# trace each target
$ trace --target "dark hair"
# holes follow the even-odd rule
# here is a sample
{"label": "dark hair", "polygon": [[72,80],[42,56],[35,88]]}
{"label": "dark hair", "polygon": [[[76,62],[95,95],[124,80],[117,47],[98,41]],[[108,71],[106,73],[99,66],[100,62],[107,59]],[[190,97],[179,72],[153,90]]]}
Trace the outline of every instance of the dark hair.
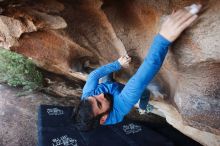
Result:
{"label": "dark hair", "polygon": [[74,117],[76,124],[77,129],[81,131],[88,131],[96,128],[100,126],[100,120],[102,116],[110,112],[112,108],[112,95],[108,94],[104,94],[104,96],[110,103],[110,109],[107,111],[101,114],[95,116],[93,112],[91,103],[87,100],[82,100],[79,105],[74,115]]}
{"label": "dark hair", "polygon": [[113,96],[111,94],[105,93],[104,96],[109,102],[110,104],[110,109],[106,112],[110,112],[112,110],[113,106]]}

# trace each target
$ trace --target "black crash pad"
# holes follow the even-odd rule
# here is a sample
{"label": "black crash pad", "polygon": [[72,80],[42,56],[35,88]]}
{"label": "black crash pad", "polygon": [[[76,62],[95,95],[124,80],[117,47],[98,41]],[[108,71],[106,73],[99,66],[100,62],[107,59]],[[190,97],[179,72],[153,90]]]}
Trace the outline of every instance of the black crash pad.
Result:
{"label": "black crash pad", "polygon": [[73,107],[66,107],[47,105],[42,105],[39,107],[38,118],[38,146],[163,146],[172,146],[174,145],[173,141],[156,131],[151,129],[147,126],[143,124],[131,121],[126,120],[118,124],[109,126],[102,126],[94,130],[87,132],[80,132],[75,128],[74,123],[72,119],[72,115]]}

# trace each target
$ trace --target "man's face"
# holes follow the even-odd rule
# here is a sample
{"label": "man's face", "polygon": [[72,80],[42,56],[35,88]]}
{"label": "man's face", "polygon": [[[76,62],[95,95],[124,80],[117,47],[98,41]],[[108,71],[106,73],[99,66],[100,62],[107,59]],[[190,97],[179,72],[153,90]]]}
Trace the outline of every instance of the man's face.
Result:
{"label": "man's face", "polygon": [[101,95],[92,96],[91,95],[88,99],[92,106],[92,111],[93,109],[94,116],[96,116],[103,113],[107,112],[110,108],[110,103],[104,96],[104,94],[99,94]]}

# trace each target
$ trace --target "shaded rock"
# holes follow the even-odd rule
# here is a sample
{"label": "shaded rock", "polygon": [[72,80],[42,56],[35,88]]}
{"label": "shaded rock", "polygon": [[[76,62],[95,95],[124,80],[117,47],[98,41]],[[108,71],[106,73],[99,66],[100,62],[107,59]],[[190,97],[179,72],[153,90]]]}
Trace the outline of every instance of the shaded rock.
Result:
{"label": "shaded rock", "polygon": [[220,127],[219,123],[215,121],[220,121],[220,112],[219,114],[220,108],[219,100],[220,90],[220,78],[220,74],[217,74],[217,72],[220,72],[219,64],[211,63],[206,62],[206,63],[197,64],[197,66],[189,67],[179,79],[179,82],[174,99],[177,106],[179,110],[182,115],[184,120],[186,120],[189,125],[196,127],[202,130],[206,130],[216,134],[220,135],[219,127]]}
{"label": "shaded rock", "polygon": [[41,21],[41,25],[37,27],[42,28],[57,29],[61,29],[66,27],[67,25],[65,21],[62,17],[58,16],[56,16],[48,15],[48,14],[33,10],[31,13],[32,17],[35,17],[35,19],[39,19]]}
{"label": "shaded rock", "polygon": [[0,13],[1,15],[3,11],[4,11],[0,6]]}
{"label": "shaded rock", "polygon": [[43,89],[42,90],[46,93],[57,97],[61,97],[65,99],[66,98],[70,99],[77,103],[80,101],[81,93],[82,95],[83,82],[77,81],[79,82],[72,82],[68,80],[62,76],[54,75],[49,74],[51,73],[45,72],[44,71],[43,75],[45,78],[45,85]]}
{"label": "shaded rock", "polygon": [[166,119],[166,121],[174,127],[179,130],[186,135],[201,143],[202,145],[213,146],[218,146],[219,144],[220,136],[212,133],[197,129],[193,127],[186,124],[185,123],[181,115],[176,109],[175,107],[169,104],[162,102],[154,101],[149,102],[157,108],[158,109],[153,112],[154,113],[161,116],[162,114]]}
{"label": "shaded rock", "polygon": [[95,0],[97,1],[81,0],[83,1],[73,1],[69,3],[68,2],[64,2],[65,9],[64,10],[62,14],[63,18],[67,21],[68,26],[66,30],[68,36],[78,44],[89,50],[95,55],[95,59],[98,60],[99,64],[103,64],[116,59],[121,55],[126,53],[125,47],[124,46],[120,39],[116,36],[115,32],[105,13],[103,12],[101,8],[102,3],[103,2]]}
{"label": "shaded rock", "polygon": [[64,10],[64,5],[61,3],[55,0],[40,0],[36,1],[32,1],[33,5],[32,3],[32,8],[41,12],[50,13],[58,13]]}
{"label": "shaded rock", "polygon": [[[83,48],[74,42],[69,40],[69,38],[65,37],[54,31],[38,31],[40,32],[36,32],[28,34],[23,35],[23,36],[19,41],[19,46],[17,47],[12,47],[13,51],[17,52],[29,57],[30,58],[40,67],[52,72],[55,72],[59,74],[64,75],[71,79],[73,79],[78,78],[82,80],[86,80],[86,74],[81,73],[81,68],[86,60],[84,60],[92,57],[92,54],[87,50]],[[71,68],[73,65],[75,59],[80,66],[74,66],[74,68]],[[29,48],[28,50],[25,48]]]}
{"label": "shaded rock", "polygon": [[65,28],[67,25],[65,21],[62,17],[54,15],[52,15],[42,12],[35,10],[29,7],[21,6],[19,7],[9,7],[5,13],[5,15],[14,17],[15,18],[22,21],[28,20],[32,21],[37,28],[38,29],[58,29]]}

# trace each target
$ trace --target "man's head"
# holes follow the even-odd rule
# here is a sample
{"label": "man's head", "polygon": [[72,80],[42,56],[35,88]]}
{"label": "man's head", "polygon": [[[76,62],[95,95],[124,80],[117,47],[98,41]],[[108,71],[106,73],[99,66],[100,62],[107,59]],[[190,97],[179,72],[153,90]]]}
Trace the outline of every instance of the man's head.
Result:
{"label": "man's head", "polygon": [[77,127],[79,130],[86,131],[93,129],[99,126],[100,125],[104,124],[107,118],[109,112],[111,111],[112,107],[112,96],[109,94],[99,94],[99,95],[87,97],[89,98],[86,100],[82,100],[79,105],[75,115],[75,119],[77,124]]}

